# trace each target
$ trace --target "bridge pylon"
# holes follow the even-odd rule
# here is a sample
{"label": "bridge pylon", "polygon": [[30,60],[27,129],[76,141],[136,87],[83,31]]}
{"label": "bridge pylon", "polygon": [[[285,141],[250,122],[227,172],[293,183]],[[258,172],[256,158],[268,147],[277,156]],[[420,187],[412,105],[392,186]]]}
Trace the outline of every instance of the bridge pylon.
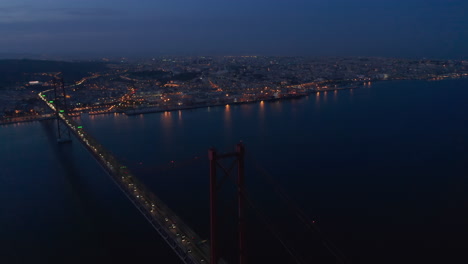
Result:
{"label": "bridge pylon", "polygon": [[[218,250],[218,246],[220,241],[218,235],[217,205],[218,197],[218,192],[225,180],[231,177],[231,171],[237,163],[237,177],[236,181],[237,189],[238,211],[238,252],[239,264],[246,264],[246,232],[245,203],[246,205],[245,196],[244,163],[245,151],[243,143],[237,143],[235,152],[222,154],[218,154],[214,148],[209,148],[210,172],[210,245],[211,249],[210,254],[210,264],[218,264],[220,258]],[[234,159],[234,160],[230,168],[226,168],[218,161],[222,159]],[[217,169],[220,168],[224,175],[224,176],[219,183],[218,180]]]}
{"label": "bridge pylon", "polygon": [[69,129],[60,116],[61,115],[68,115],[68,111],[66,99],[66,95],[63,77],[56,77],[54,83],[54,99],[53,104],[55,108],[55,113],[57,125],[57,143],[64,143],[71,142],[71,137]]}

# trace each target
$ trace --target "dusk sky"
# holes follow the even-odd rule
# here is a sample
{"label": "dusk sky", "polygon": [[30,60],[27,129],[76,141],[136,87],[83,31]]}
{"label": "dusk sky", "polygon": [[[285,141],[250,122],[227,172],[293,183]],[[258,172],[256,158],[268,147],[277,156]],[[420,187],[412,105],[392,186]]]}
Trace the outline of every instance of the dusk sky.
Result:
{"label": "dusk sky", "polygon": [[97,54],[108,55],[128,54],[143,55],[161,55],[165,54],[186,55],[301,55],[324,56],[389,56],[393,57],[468,58],[468,0],[305,0],[116,0],[2,0],[0,4],[0,53]]}

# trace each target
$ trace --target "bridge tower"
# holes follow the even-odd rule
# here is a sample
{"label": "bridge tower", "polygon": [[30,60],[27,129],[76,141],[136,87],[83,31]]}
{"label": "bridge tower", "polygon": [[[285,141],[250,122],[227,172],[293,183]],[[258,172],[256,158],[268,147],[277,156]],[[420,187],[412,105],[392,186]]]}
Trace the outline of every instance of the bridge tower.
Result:
{"label": "bridge tower", "polygon": [[[210,254],[210,263],[214,264],[218,264],[220,258],[218,250],[218,245],[220,241],[218,237],[217,203],[218,197],[217,193],[221,187],[224,181],[231,177],[231,171],[237,163],[237,178],[236,182],[237,188],[238,212],[238,240],[239,260],[239,264],[246,264],[246,243],[245,212],[244,208],[246,203],[245,198],[244,163],[245,150],[243,143],[237,143],[235,152],[222,154],[218,154],[214,148],[209,148],[210,172],[210,245],[211,249]],[[222,159],[234,159],[231,167],[226,168],[218,161]],[[219,168],[224,174],[224,176],[218,184],[217,168]]]}
{"label": "bridge tower", "polygon": [[68,111],[66,99],[66,95],[63,77],[56,77],[54,83],[54,99],[53,103],[55,108],[55,112],[57,125],[57,142],[62,143],[71,142],[71,137],[69,129],[59,115],[68,115]]}

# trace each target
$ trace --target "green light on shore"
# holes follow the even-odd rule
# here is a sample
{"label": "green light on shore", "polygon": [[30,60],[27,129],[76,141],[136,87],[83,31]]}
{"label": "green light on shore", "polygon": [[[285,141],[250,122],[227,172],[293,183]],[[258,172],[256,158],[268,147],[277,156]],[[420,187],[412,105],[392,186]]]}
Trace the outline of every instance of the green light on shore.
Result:
{"label": "green light on shore", "polygon": [[58,112],[63,113],[65,112],[65,110],[61,110]]}
{"label": "green light on shore", "polygon": [[44,95],[43,93],[42,97],[46,97],[45,93]]}
{"label": "green light on shore", "polygon": [[50,102],[49,100],[49,103],[53,103],[55,102],[51,100]]}
{"label": "green light on shore", "polygon": [[81,129],[83,128],[83,126],[79,126],[76,128]]}

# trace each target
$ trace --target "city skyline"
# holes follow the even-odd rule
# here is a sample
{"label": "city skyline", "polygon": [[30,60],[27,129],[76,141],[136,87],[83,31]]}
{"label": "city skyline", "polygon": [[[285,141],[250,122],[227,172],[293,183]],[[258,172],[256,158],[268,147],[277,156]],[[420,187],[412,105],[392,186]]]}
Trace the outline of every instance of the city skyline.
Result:
{"label": "city skyline", "polygon": [[4,1],[0,6],[0,31],[2,35],[0,42],[0,54],[23,53],[62,55],[120,55],[151,56],[167,54],[190,55],[239,55],[243,54],[262,55],[357,56],[408,57],[456,59],[468,58],[468,18],[463,14],[468,7],[468,3],[456,0],[452,1],[433,0],[429,1],[412,0],[408,1],[361,1],[353,3],[346,1],[266,1],[262,0],[248,1],[206,1],[196,2],[183,0],[173,1],[139,1],[137,6],[129,0],[108,1],[104,0],[75,2],[54,0],[42,1],[21,0],[17,1]]}

